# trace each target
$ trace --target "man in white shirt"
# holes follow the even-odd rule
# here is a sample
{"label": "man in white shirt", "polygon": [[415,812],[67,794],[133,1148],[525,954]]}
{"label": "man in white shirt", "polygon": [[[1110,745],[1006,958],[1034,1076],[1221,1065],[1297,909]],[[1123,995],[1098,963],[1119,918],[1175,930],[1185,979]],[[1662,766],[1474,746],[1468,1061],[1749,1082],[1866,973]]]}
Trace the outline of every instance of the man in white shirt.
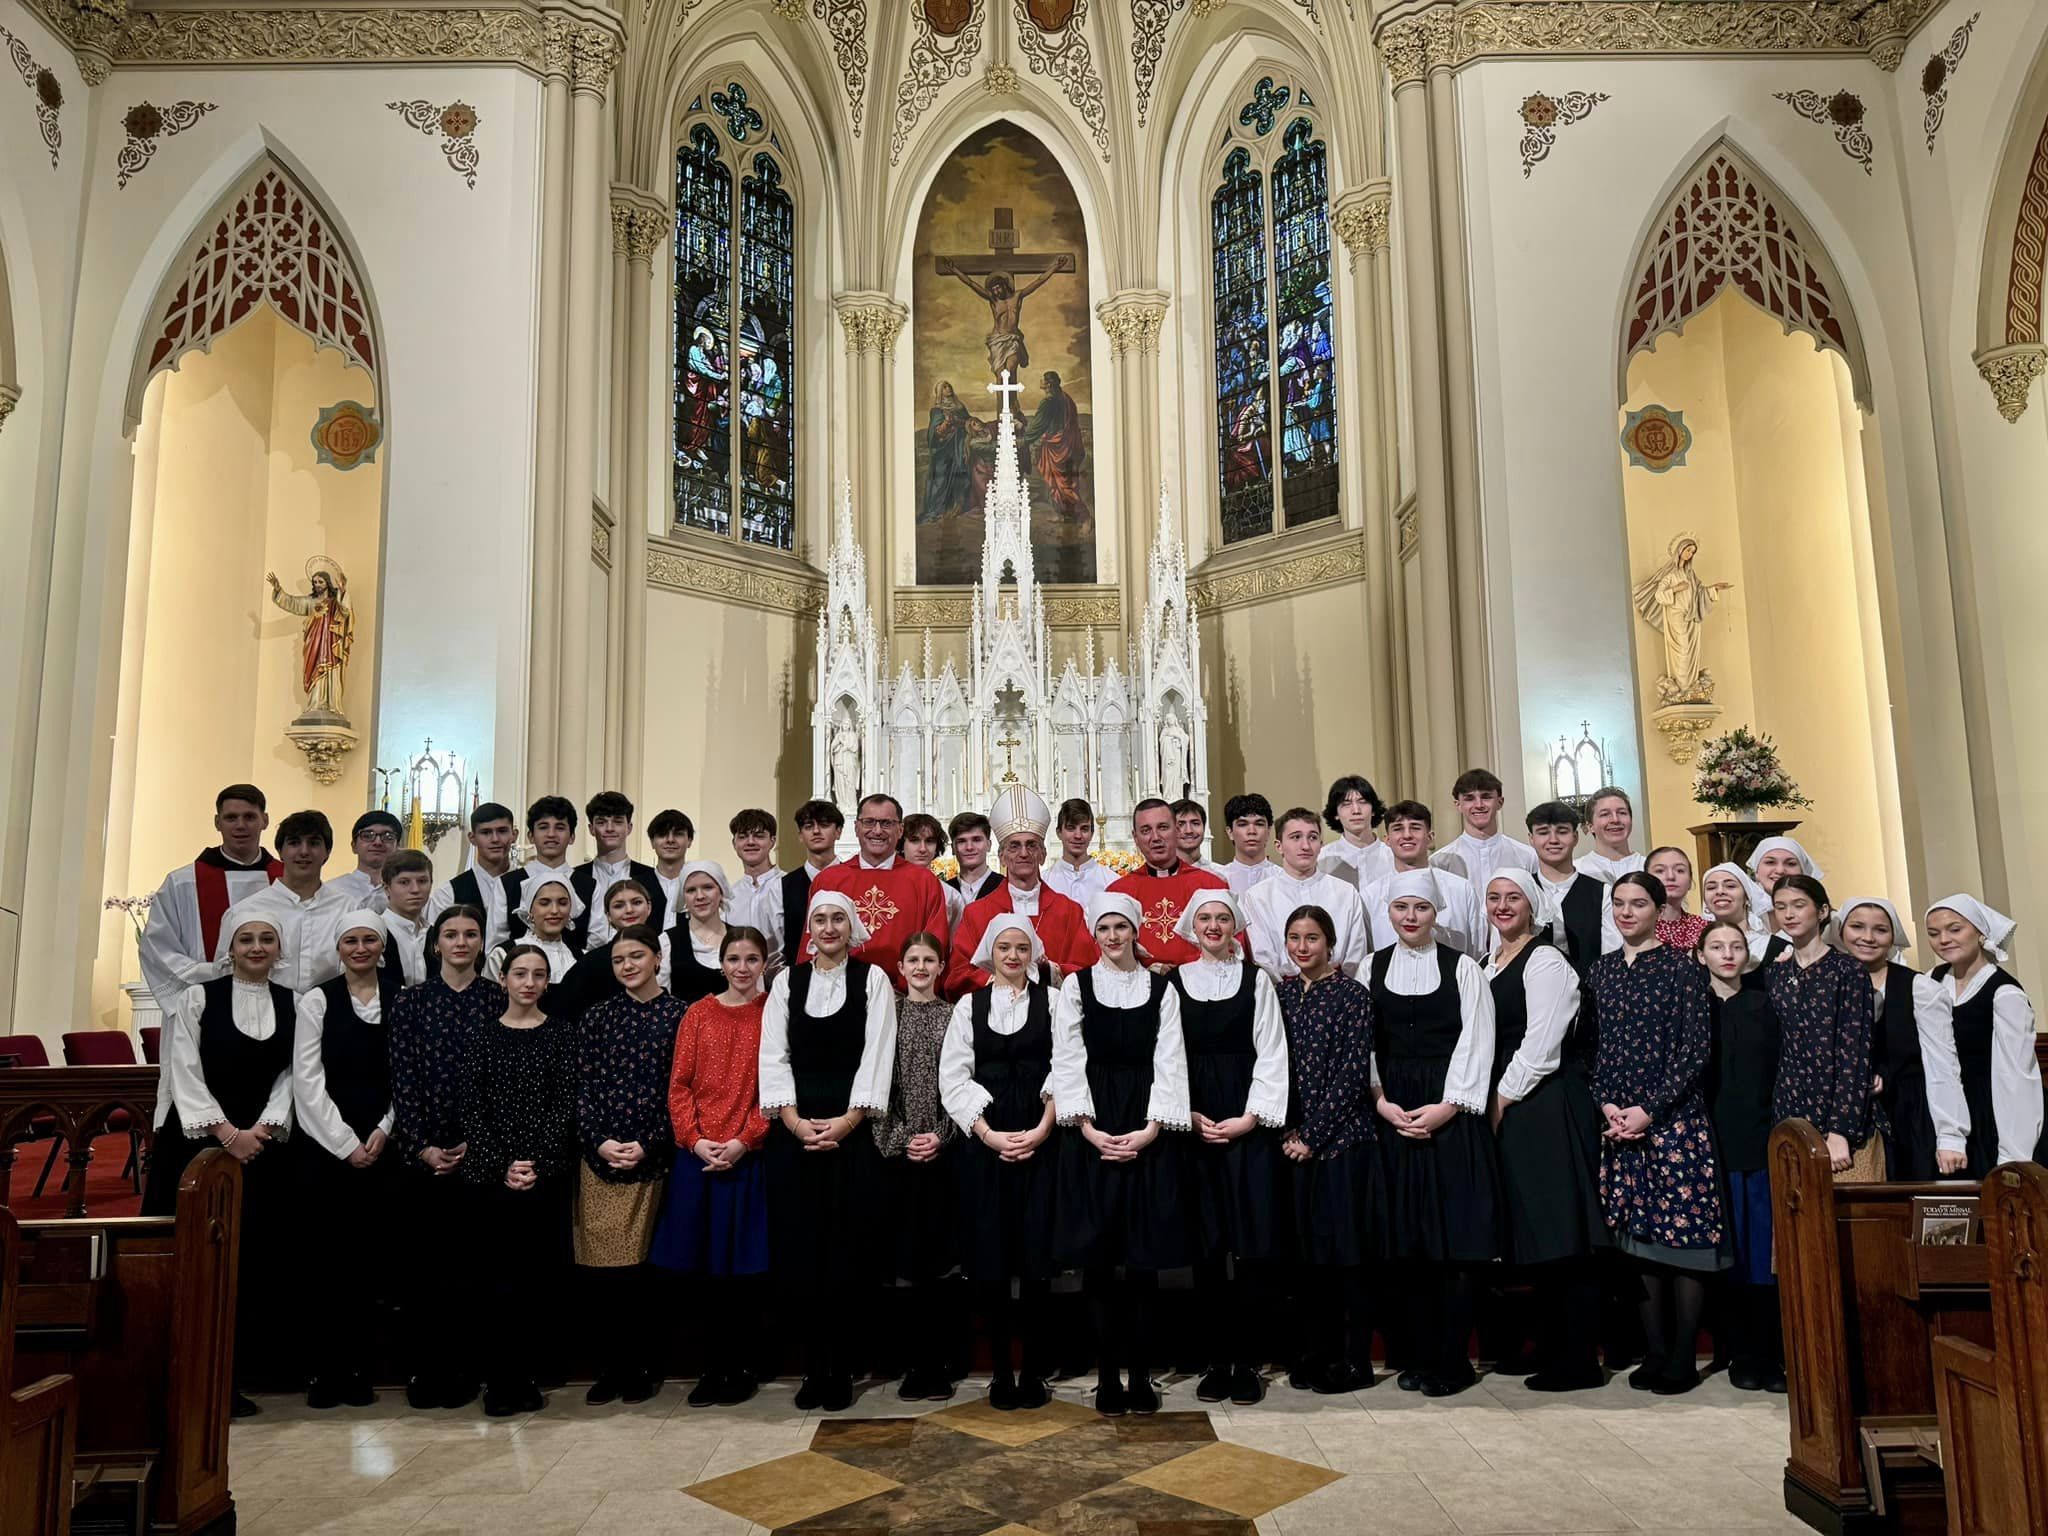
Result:
{"label": "man in white shirt", "polygon": [[[222,974],[213,958],[221,922],[229,909],[279,878],[283,866],[262,846],[263,835],[269,824],[264,793],[252,784],[232,784],[218,792],[213,824],[222,841],[202,851],[192,863],[171,870],[153,896],[138,947],[143,979],[166,1014],[181,1001],[187,989]],[[167,1078],[159,1093],[159,1106],[169,1103]]]}
{"label": "man in white shirt", "polygon": [[1044,883],[1085,908],[1094,895],[1106,889],[1116,876],[1110,869],[1093,858],[1089,851],[1095,836],[1095,821],[1091,805],[1084,798],[1069,798],[1062,803],[1057,813],[1056,828],[1062,856],[1043,870]]}
{"label": "man in white shirt", "polygon": [[1501,832],[1499,822],[1504,799],[1502,781],[1488,769],[1474,768],[1463,772],[1454,783],[1453,794],[1464,825],[1459,836],[1433,854],[1431,862],[1437,868],[1461,875],[1483,893],[1493,874],[1504,865],[1535,873],[1538,863],[1533,849]]}
{"label": "man in white shirt", "polygon": [[419,985],[427,976],[424,948],[428,930],[423,913],[431,894],[433,871],[431,858],[422,850],[402,849],[394,852],[383,866],[386,907],[381,915],[386,939],[382,968],[403,987]]}
{"label": "man in white shirt", "polygon": [[[508,937],[522,938],[527,928],[517,915],[523,907],[523,890],[531,872],[551,873],[571,882],[572,896],[581,901],[580,893],[575,890],[567,853],[575,838],[578,814],[572,802],[560,795],[543,795],[530,804],[527,814],[527,834],[534,851],[525,864],[510,871],[501,882],[508,919]],[[564,933],[572,948],[581,950],[579,941],[588,935],[575,926]]]}
{"label": "man in white shirt", "polygon": [[1361,895],[1348,881],[1318,869],[1322,846],[1319,819],[1315,811],[1298,806],[1282,814],[1278,826],[1281,862],[1268,877],[1241,897],[1254,961],[1277,981],[1298,971],[1286,948],[1286,925],[1291,914],[1302,906],[1318,906],[1328,914],[1337,933],[1330,959],[1348,976],[1357,977],[1371,956],[1370,932]]}
{"label": "man in white shirt", "polygon": [[1363,895],[1371,925],[1371,944],[1374,949],[1393,947],[1401,941],[1387,913],[1388,889],[1396,875],[1416,871],[1432,871],[1442,900],[1437,908],[1436,938],[1447,946],[1482,962],[1487,952],[1489,928],[1485,922],[1476,889],[1469,880],[1449,870],[1433,870],[1428,857],[1434,814],[1421,801],[1403,800],[1386,807],[1386,841],[1395,862],[1395,875],[1376,883]]}
{"label": "man in white shirt", "polygon": [[403,837],[403,829],[397,817],[387,810],[372,810],[358,817],[352,828],[351,851],[356,860],[355,868],[327,883],[348,894],[359,907],[375,910],[381,905],[385,863],[399,847]]}
{"label": "man in white shirt", "polygon": [[326,815],[313,809],[289,814],[278,826],[278,855],[284,871],[276,882],[247,900],[250,913],[261,911],[276,921],[283,944],[283,955],[271,974],[271,981],[301,995],[342,973],[336,945],[339,919],[360,905],[349,891],[323,883],[321,873],[332,851],[332,829]]}
{"label": "man in white shirt", "polygon": [[1187,865],[1219,875],[1223,874],[1222,866],[1215,863],[1210,856],[1206,813],[1202,806],[1191,798],[1183,798],[1172,802],[1171,809],[1174,818],[1176,850],[1181,861]]}
{"label": "man in white shirt", "polygon": [[784,918],[781,931],[791,959],[804,938],[809,892],[812,881],[836,861],[836,844],[845,827],[844,813],[830,800],[814,798],[799,805],[793,815],[799,841],[805,852],[805,861],[784,874],[782,882]]}
{"label": "man in white shirt", "polygon": [[733,925],[757,927],[767,938],[771,947],[766,961],[771,968],[779,965],[785,948],[782,874],[772,859],[779,831],[774,813],[762,808],[746,808],[735,814],[728,825],[732,844],[740,865],[740,873],[731,883],[727,920]]}
{"label": "man in white shirt", "polygon": [[665,930],[673,929],[682,913],[680,886],[683,866],[689,861],[689,854],[694,842],[694,825],[687,814],[677,809],[669,808],[658,812],[650,821],[648,832],[650,845],[655,855],[655,869],[663,900]]}
{"label": "man in white shirt", "polygon": [[571,875],[572,889],[586,910],[571,932],[571,947],[582,952],[609,942],[614,933],[604,911],[606,896],[612,885],[630,879],[640,884],[648,895],[651,911],[647,923],[659,932],[665,925],[664,897],[656,869],[631,858],[628,849],[636,811],[629,798],[619,791],[607,790],[592,796],[584,809],[596,848],[595,859],[576,866]]}
{"label": "man in white shirt", "polygon": [[988,859],[993,845],[990,820],[980,813],[969,811],[954,816],[946,829],[958,866],[958,874],[943,883],[953,887],[969,903],[1000,888],[1001,876],[989,867]]}
{"label": "man in white shirt", "polygon": [[1600,955],[1621,948],[1622,940],[1614,925],[1607,884],[1575,868],[1573,857],[1580,831],[1580,820],[1574,808],[1557,800],[1532,807],[1525,821],[1537,860],[1536,878],[1558,904],[1564,932],[1554,936],[1583,977]]}
{"label": "man in white shirt", "polygon": [[1384,820],[1383,802],[1370,781],[1360,774],[1341,776],[1331,784],[1323,814],[1324,824],[1340,836],[1325,846],[1321,858],[1321,869],[1353,883],[1362,892],[1394,873],[1393,853],[1375,831]]}
{"label": "man in white shirt", "polygon": [[471,850],[470,866],[432,891],[422,917],[429,926],[451,905],[463,904],[476,906],[486,913],[485,953],[509,936],[510,925],[503,881],[510,872],[510,853],[518,835],[513,810],[496,802],[485,802],[472,810],[468,838]]}
{"label": "man in white shirt", "polygon": [[1276,872],[1278,868],[1268,856],[1274,831],[1272,806],[1265,796],[1254,792],[1230,796],[1224,807],[1226,829],[1233,846],[1234,856],[1221,870],[1231,890],[1241,896]]}
{"label": "man in white shirt", "polygon": [[1607,786],[1595,791],[1588,804],[1587,821],[1594,840],[1594,847],[1575,862],[1579,871],[1611,886],[1623,874],[1643,870],[1646,856],[1630,851],[1629,844],[1633,828],[1632,802],[1626,792],[1617,786]]}

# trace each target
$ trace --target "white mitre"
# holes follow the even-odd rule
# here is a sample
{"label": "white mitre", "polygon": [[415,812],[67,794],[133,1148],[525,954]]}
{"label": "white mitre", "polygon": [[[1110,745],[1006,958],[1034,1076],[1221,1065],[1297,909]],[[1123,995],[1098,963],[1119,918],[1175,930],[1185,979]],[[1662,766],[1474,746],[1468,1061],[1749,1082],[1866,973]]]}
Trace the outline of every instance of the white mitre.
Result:
{"label": "white mitre", "polygon": [[1005,789],[994,802],[989,813],[995,843],[999,847],[1007,837],[1021,833],[1030,833],[1043,838],[1051,824],[1052,814],[1045,800],[1027,787],[1020,784]]}

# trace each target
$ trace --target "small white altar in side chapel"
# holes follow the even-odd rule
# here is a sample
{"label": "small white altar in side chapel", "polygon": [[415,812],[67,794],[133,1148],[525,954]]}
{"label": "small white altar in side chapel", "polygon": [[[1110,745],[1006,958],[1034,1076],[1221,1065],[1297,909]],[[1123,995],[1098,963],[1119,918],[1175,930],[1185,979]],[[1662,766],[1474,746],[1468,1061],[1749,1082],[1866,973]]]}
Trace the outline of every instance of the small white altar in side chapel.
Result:
{"label": "small white altar in side chapel", "polygon": [[812,718],[814,794],[834,801],[851,816],[860,796],[882,791],[943,821],[964,810],[985,810],[1004,785],[1026,783],[1054,805],[1079,795],[1096,809],[1098,847],[1130,848],[1132,807],[1146,797],[1207,799],[1207,713],[1199,687],[1199,640],[1187,589],[1185,549],[1163,490],[1149,563],[1148,595],[1137,642],[1126,657],[1099,656],[1091,629],[1081,664],[1071,658],[1055,677],[1043,594],[1034,577],[1028,490],[1020,466],[1014,409],[1000,413],[994,475],[987,491],[981,573],[972,602],[966,676],[949,660],[935,669],[929,629],[916,667],[904,657],[893,676],[867,600],[865,553],[857,540],[850,492],[843,491],[829,561],[827,602],[820,615],[816,702]]}

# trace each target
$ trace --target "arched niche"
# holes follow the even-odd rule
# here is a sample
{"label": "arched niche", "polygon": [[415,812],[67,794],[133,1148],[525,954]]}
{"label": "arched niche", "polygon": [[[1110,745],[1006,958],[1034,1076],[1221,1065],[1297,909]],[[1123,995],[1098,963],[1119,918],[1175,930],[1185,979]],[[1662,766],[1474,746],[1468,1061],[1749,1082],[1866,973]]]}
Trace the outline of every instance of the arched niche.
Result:
{"label": "arched niche", "polygon": [[2048,345],[2044,345],[2044,268],[2048,268],[2048,50],[2035,62],[2001,149],[1982,242],[1973,359],[2007,421],[2016,423],[2027,409],[2033,384],[2048,368]]}

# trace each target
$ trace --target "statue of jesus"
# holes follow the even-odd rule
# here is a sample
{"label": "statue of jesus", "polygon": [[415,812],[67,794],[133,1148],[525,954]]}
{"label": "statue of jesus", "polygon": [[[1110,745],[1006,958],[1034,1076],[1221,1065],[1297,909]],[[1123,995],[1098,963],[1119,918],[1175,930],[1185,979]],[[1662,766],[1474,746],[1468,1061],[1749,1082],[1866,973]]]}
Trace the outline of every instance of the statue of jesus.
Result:
{"label": "statue of jesus", "polygon": [[274,605],[303,619],[301,688],[305,696],[305,715],[327,715],[347,719],[343,705],[346,669],[353,643],[353,615],[346,598],[347,578],[337,563],[325,556],[315,556],[306,564],[311,590],[306,594],[285,593],[275,572],[266,573]]}

